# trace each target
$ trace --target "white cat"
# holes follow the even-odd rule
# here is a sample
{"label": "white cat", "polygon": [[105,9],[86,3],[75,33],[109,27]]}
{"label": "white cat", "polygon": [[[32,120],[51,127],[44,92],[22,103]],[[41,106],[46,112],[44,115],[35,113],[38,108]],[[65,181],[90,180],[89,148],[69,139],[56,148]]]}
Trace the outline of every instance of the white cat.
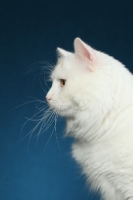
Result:
{"label": "white cat", "polygon": [[81,166],[84,174],[86,175],[88,181],[93,189],[100,191],[103,200],[133,200],[133,76],[123,65],[123,64],[108,55],[93,49],[77,37],[74,42],[75,53],[71,53],[57,47],[58,57],[59,55],[58,61],[51,75],[52,85],[46,97],[47,102],[52,109],[60,115],[66,117],[66,134],[74,137],[75,141],[72,147],[72,155]]}

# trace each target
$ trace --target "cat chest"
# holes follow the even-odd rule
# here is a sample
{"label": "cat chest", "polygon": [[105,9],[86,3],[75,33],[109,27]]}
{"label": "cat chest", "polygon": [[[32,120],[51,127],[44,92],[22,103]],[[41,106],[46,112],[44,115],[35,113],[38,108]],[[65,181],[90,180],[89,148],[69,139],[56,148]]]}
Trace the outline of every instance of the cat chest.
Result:
{"label": "cat chest", "polygon": [[118,160],[118,156],[114,149],[103,147],[98,146],[94,148],[88,145],[78,144],[75,143],[72,148],[72,154],[75,160],[81,165],[83,172],[88,178],[88,179],[91,183],[94,182],[98,184],[102,181],[106,182],[104,181],[110,180],[110,181],[114,180],[114,177],[117,178],[116,175],[121,176],[124,172],[125,174],[125,166],[123,162],[123,159]]}

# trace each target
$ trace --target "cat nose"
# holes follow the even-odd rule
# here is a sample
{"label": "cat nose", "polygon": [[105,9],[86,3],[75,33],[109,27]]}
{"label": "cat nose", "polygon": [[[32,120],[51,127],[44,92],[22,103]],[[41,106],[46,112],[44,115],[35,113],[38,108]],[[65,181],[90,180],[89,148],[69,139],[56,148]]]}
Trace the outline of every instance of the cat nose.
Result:
{"label": "cat nose", "polygon": [[51,98],[46,96],[46,101],[49,103],[51,99]]}

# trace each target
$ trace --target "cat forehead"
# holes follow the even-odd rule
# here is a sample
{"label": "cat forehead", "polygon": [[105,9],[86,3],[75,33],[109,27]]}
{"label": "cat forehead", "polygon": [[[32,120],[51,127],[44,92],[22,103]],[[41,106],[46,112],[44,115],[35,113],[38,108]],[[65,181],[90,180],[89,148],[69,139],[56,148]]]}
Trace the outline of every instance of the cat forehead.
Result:
{"label": "cat forehead", "polygon": [[68,57],[66,58],[62,57],[64,58],[59,58],[57,63],[51,75],[51,77],[52,79],[57,78],[62,78],[67,79],[68,76],[70,78],[71,76],[82,75],[82,73],[86,72],[85,66],[81,66],[85,64],[84,63],[78,59],[76,57],[74,54],[72,54]]}
{"label": "cat forehead", "polygon": [[63,77],[68,75],[66,74],[68,74],[70,70],[70,66],[67,65],[67,62],[63,61],[63,59],[59,59],[51,75],[51,77],[52,79],[62,77],[63,79]]}

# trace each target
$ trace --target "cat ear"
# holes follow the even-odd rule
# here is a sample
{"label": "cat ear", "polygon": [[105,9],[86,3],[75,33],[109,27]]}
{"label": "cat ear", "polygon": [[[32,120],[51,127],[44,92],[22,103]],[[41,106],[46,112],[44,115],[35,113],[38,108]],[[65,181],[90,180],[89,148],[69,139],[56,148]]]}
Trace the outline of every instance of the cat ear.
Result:
{"label": "cat ear", "polygon": [[79,38],[76,38],[74,41],[74,48],[76,56],[77,56],[81,59],[84,60],[88,60],[89,62],[89,67],[92,71],[93,70],[95,61],[95,50],[93,49],[85,43]]}
{"label": "cat ear", "polygon": [[70,53],[60,48],[57,48],[57,55],[60,57],[68,57],[66,56],[70,55]]}

